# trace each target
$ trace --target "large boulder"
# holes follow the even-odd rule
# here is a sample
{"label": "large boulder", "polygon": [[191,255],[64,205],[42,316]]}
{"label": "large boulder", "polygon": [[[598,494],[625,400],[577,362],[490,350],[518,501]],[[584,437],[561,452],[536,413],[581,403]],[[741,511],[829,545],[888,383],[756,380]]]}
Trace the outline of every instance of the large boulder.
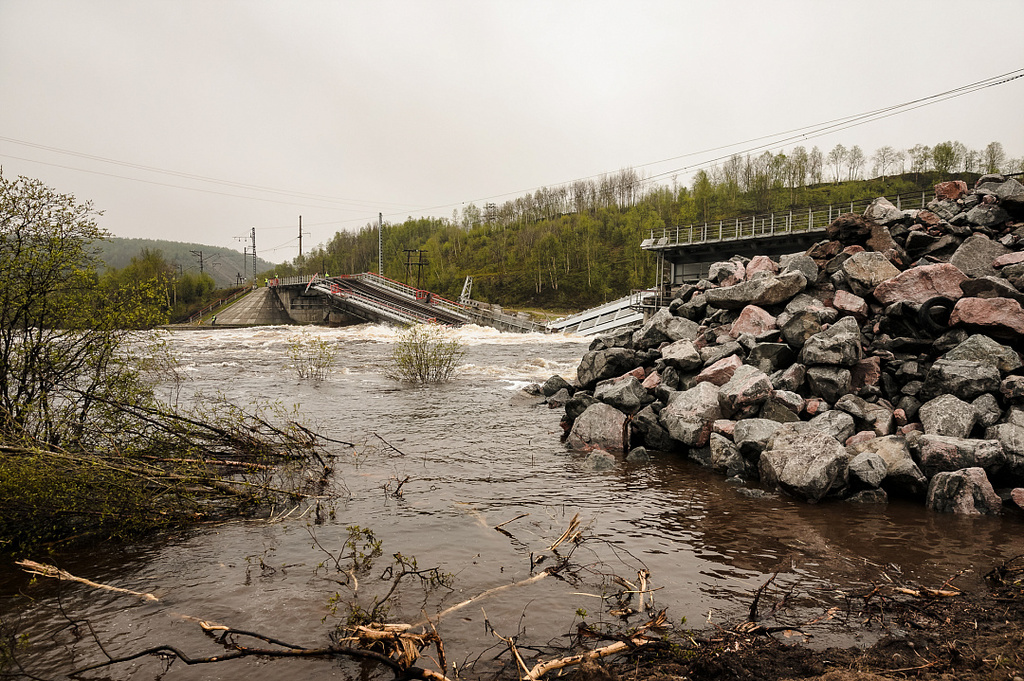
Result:
{"label": "large boulder", "polygon": [[941,263],[932,265],[924,265],[908,269],[887,280],[880,283],[875,287],[873,294],[884,306],[899,302],[903,302],[919,305],[932,298],[941,297],[957,300],[962,297],[961,284],[969,278],[955,266],[948,263]]}
{"label": "large boulder", "polygon": [[[975,234],[964,241],[950,259],[950,263],[955,266],[970,277],[978,277],[998,274],[992,263],[997,258],[1011,252],[1007,247],[981,234]],[[968,219],[972,218],[969,212]]]}
{"label": "large boulder", "polygon": [[855,423],[853,416],[844,411],[837,409],[832,409],[819,414],[812,418],[809,423],[819,429],[827,433],[839,442],[845,442],[856,432]]}
{"label": "large boulder", "polygon": [[769,376],[752,365],[743,365],[736,370],[728,382],[722,386],[719,392],[719,401],[723,415],[727,418],[743,418],[754,414],[759,406],[773,393],[773,387]]}
{"label": "large boulder", "polygon": [[962,324],[978,329],[995,336],[1011,338],[1024,334],[1024,310],[1018,301],[1008,298],[981,298],[973,297],[960,299],[953,308],[949,321],[950,325]]}
{"label": "large boulder", "polygon": [[816,334],[807,339],[800,352],[800,362],[809,365],[825,364],[830,365],[853,366],[862,358],[862,338],[859,326],[853,317],[845,317],[827,329]]}
{"label": "large boulder", "polygon": [[704,363],[700,353],[692,341],[688,340],[680,340],[665,346],[661,350],[661,358],[666,365],[671,366],[683,373],[688,373],[702,368]]}
{"label": "large boulder", "polygon": [[919,418],[926,434],[931,435],[946,436],[954,438],[965,438],[969,436],[975,424],[977,416],[974,406],[952,395],[945,394],[923,404],[919,410]]}
{"label": "large boulder", "polygon": [[625,374],[638,366],[637,352],[623,348],[611,348],[606,350],[592,351],[585,353],[577,370],[577,381],[582,389],[588,390],[593,388],[598,382]]}
{"label": "large boulder", "polygon": [[768,445],[771,439],[783,424],[774,420],[758,418],[748,418],[736,422],[733,432],[733,441],[744,456],[756,461]]}
{"label": "large boulder", "polygon": [[929,482],[913,459],[905,438],[894,436],[877,437],[869,440],[848,446],[847,449],[852,458],[867,451],[876,454],[882,458],[886,466],[886,475],[882,485],[893,492],[914,496],[921,496],[925,494]]}
{"label": "large boulder", "polygon": [[900,272],[882,253],[866,251],[862,251],[853,255],[843,263],[842,270],[853,293],[862,296],[868,295],[880,284],[898,276]]}
{"label": "large boulder", "polygon": [[879,197],[872,202],[865,211],[863,215],[866,219],[882,225],[888,226],[903,221],[906,217],[903,212],[884,197]]}
{"label": "large boulder", "polygon": [[759,467],[762,483],[770,489],[778,489],[796,498],[812,503],[818,502],[831,492],[843,490],[848,484],[848,467],[849,457],[845,449],[832,437],[807,423],[789,423],[781,426],[776,432],[770,444],[770,448],[762,453],[759,462]]}
{"label": "large boulder", "polygon": [[775,276],[767,276],[729,286],[708,290],[705,294],[708,304],[714,307],[728,309],[741,309],[749,304],[761,307],[780,304],[790,299],[805,288],[807,284],[806,278],[800,272],[788,272]]}
{"label": "large boulder", "polygon": [[598,383],[594,393],[595,399],[612,406],[626,414],[634,414],[643,406],[651,401],[651,399],[641,383],[636,377],[630,375],[620,380],[612,379]]}
{"label": "large boulder", "polygon": [[984,393],[998,391],[1000,384],[1000,372],[995,366],[979,361],[939,359],[934,362],[928,372],[921,394],[927,398],[945,394],[951,394],[965,401],[970,401]]}
{"label": "large boulder", "polygon": [[812,395],[822,398],[830,403],[834,403],[843,396],[851,392],[852,388],[852,372],[847,368],[839,366],[820,365],[808,367],[805,373],[807,383]]}
{"label": "large boulder", "polygon": [[634,347],[639,349],[654,348],[666,342],[672,343],[679,340],[695,340],[699,328],[696,323],[683,317],[674,316],[666,306],[656,312],[644,325],[633,334],[632,343]]}
{"label": "large boulder", "polygon": [[571,430],[567,438],[567,443],[572,449],[584,451],[599,449],[610,451],[624,451],[626,447],[624,441],[624,428],[626,420],[626,415],[610,405],[599,402],[587,408],[574,422]]}
{"label": "large boulder", "polygon": [[978,361],[994,366],[1002,373],[1007,373],[1015,371],[1023,366],[1020,356],[1015,350],[987,336],[980,334],[974,334],[969,337],[944,355],[941,359],[950,360],[957,360]]}
{"label": "large boulder", "polygon": [[915,441],[913,448],[917,451],[921,469],[926,477],[932,478],[939,472],[960,470],[966,468],[976,467],[985,469],[989,473],[996,473],[1002,468],[1005,456],[1002,447],[998,440],[979,440],[926,434]]}
{"label": "large boulder", "polygon": [[641,442],[648,448],[661,451],[667,451],[673,449],[673,443],[666,429],[662,426],[657,413],[652,405],[647,405],[634,416],[630,422],[633,444]]}
{"label": "large boulder", "polygon": [[970,515],[991,514],[1000,514],[1002,509],[1002,500],[992,487],[983,469],[979,468],[969,468],[952,472],[942,472],[935,475],[930,481],[926,503],[927,507],[938,512],[947,512]]}
{"label": "large boulder", "polygon": [[723,418],[718,397],[718,388],[711,383],[703,382],[690,389],[673,394],[669,402],[660,412],[659,419],[671,438],[689,447],[703,447],[708,443],[712,424],[715,420]]}

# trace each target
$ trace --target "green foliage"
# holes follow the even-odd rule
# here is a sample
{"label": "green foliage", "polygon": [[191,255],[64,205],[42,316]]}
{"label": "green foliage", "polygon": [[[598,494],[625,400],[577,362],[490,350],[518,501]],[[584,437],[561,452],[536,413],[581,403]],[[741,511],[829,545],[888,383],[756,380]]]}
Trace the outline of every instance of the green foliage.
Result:
{"label": "green foliage", "polygon": [[384,371],[385,376],[393,380],[421,385],[447,382],[453,377],[465,352],[463,344],[457,339],[451,336],[444,327],[434,324],[415,324],[400,332],[399,337],[389,357],[388,363]]}
{"label": "green foliage", "polygon": [[93,207],[27,178],[9,180],[0,175],[0,549],[10,552],[38,544],[87,538],[123,538],[154,527],[252,511],[265,504],[300,498],[305,464],[315,457],[325,477],[329,470],[316,451],[317,437],[273,405],[248,411],[219,399],[201,399],[188,411],[169,404],[156,398],[155,380],[174,375],[174,366],[157,336],[135,332],[166,319],[166,269],[159,253],[148,252],[134,262],[129,274],[98,277],[93,243],[105,235],[95,224]]}
{"label": "green foliage", "polygon": [[300,380],[308,379],[318,383],[326,379],[330,373],[339,349],[336,344],[324,339],[312,337],[306,333],[290,342],[288,354],[292,366]]}
{"label": "green foliage", "polygon": [[[734,155],[720,164],[697,172],[690,186],[646,183],[630,168],[595,180],[540,190],[501,204],[469,205],[449,218],[413,218],[383,226],[383,275],[455,299],[467,275],[474,278],[473,298],[512,307],[580,309],[627,295],[631,290],[653,286],[658,280],[657,256],[641,248],[642,241],[664,228],[719,224],[754,214],[836,206],[901,193],[930,192],[936,182],[955,178],[973,182],[982,170],[998,163],[1006,173],[1020,165],[1020,160],[1007,160],[999,145],[969,153],[959,141],[935,145],[947,173],[937,172],[933,147],[922,145],[904,151],[885,146],[872,154],[838,144],[827,154],[820,149],[799,146],[785,153],[766,152],[751,156]],[[273,268],[281,276],[303,273],[347,274],[378,270],[378,226],[374,222],[357,231],[338,232],[330,241],[291,263]],[[407,268],[406,249],[425,250],[428,266],[421,271]],[[874,175],[868,180],[844,181]]]}

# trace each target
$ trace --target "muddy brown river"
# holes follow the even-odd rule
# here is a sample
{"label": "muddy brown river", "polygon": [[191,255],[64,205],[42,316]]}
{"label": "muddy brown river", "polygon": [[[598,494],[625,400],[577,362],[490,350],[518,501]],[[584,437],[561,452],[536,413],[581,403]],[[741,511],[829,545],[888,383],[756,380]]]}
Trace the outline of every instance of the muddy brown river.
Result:
{"label": "muddy brown river", "polygon": [[[484,626],[484,617],[502,635],[519,634],[520,644],[541,646],[565,640],[584,610],[589,622],[608,621],[615,574],[634,581],[638,570],[649,569],[653,600],[679,628],[742,621],[756,589],[776,572],[774,595],[792,592],[776,621],[796,625],[834,611],[831,616],[805,628],[816,644],[871,642],[878,628],[852,631],[841,621],[845,589],[892,577],[937,587],[958,572],[1024,553],[1024,524],[1014,518],[968,518],[934,514],[908,501],[875,506],[829,503],[813,506],[778,497],[759,498],[675,455],[595,473],[560,443],[559,412],[517,397],[520,387],[557,373],[571,378],[589,340],[557,335],[509,334],[473,327],[456,331],[469,350],[456,380],[443,386],[404,389],[380,375],[396,333],[387,327],[366,325],[339,329],[272,327],[171,333],[169,339],[189,376],[182,393],[218,391],[237,402],[272,401],[298,406],[309,422],[328,436],[359,444],[355,449],[337,447],[335,498],[321,525],[299,511],[278,520],[223,523],[128,546],[100,545],[57,557],[31,556],[97,582],[156,595],[157,601],[46,579],[32,581],[8,562],[0,567],[0,607],[5,623],[28,636],[20,657],[39,678],[56,678],[104,658],[95,641],[115,656],[166,643],[197,657],[222,651],[196,625],[205,619],[311,647],[326,644],[329,632],[343,619],[352,591],[327,554],[341,554],[351,526],[369,529],[382,543],[382,554],[359,580],[359,604],[367,605],[388,586],[380,579],[395,552],[451,575],[449,588],[422,589],[416,580],[405,581],[388,618],[411,623],[491,588],[522,581],[578,513],[584,540],[560,550],[572,554],[573,574],[506,590],[443,618],[437,626],[451,661],[469,678],[486,676],[501,648]],[[357,678],[360,668],[348,662],[242,660],[190,667],[150,656],[84,675],[84,679],[204,679]],[[338,344],[337,370],[321,385],[299,380],[288,364],[289,343],[305,332]],[[96,637],[70,623],[88,620]]]}

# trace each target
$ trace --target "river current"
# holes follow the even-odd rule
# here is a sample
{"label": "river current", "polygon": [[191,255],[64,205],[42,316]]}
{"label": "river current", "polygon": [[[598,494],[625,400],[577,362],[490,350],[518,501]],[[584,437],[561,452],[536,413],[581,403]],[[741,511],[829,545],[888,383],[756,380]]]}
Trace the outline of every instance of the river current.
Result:
{"label": "river current", "polygon": [[[468,351],[453,382],[424,388],[402,387],[381,375],[397,333],[389,327],[364,325],[345,328],[271,327],[173,332],[168,338],[188,377],[182,394],[219,392],[237,403],[274,401],[299,407],[307,423],[326,435],[357,447],[330,446],[337,457],[333,501],[318,525],[311,514],[276,509],[277,520],[223,523],[128,546],[97,545],[58,558],[36,557],[92,581],[156,595],[156,602],[81,585],[29,578],[10,564],[0,568],[0,603],[5,621],[30,637],[24,658],[37,676],[53,678],[104,658],[89,633],[68,625],[68,619],[87,620],[109,654],[122,655],[164,643],[197,657],[222,652],[196,625],[203,619],[310,647],[327,644],[329,631],[344,617],[351,590],[327,554],[341,555],[351,526],[370,529],[383,550],[358,586],[362,606],[388,586],[379,579],[396,552],[451,575],[451,587],[425,591],[415,579],[404,580],[389,619],[411,623],[495,587],[522,581],[552,562],[550,547],[578,513],[583,540],[558,549],[572,556],[573,572],[498,592],[443,618],[436,624],[449,658],[471,678],[483,675],[502,648],[483,623],[527,646],[563,642],[585,611],[588,622],[615,620],[602,596],[617,590],[613,575],[636,582],[638,569],[650,571],[650,597],[678,628],[742,622],[758,587],[776,574],[769,602],[791,593],[771,624],[801,625],[817,644],[870,642],[880,629],[840,627],[848,601],[838,592],[894,578],[937,587],[963,569],[987,570],[993,562],[1024,553],[1024,527],[1017,518],[940,516],[906,501],[880,506],[827,503],[812,506],[781,497],[755,495],[673,454],[593,472],[560,442],[560,413],[522,396],[520,388],[556,373],[570,379],[590,340],[562,335],[508,334],[474,326],[454,331]],[[194,667],[147,657],[96,672],[89,679],[207,679],[352,678],[359,673],[353,664],[321,661],[232,661]],[[305,333],[337,344],[336,370],[321,384],[300,380],[289,365],[288,348]],[[333,615],[329,604],[336,593],[340,603]]]}

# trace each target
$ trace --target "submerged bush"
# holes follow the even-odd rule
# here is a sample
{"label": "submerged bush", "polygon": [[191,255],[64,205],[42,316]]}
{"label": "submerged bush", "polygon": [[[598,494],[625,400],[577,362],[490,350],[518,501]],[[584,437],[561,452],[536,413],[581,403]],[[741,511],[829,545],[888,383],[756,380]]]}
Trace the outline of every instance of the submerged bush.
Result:
{"label": "submerged bush", "polygon": [[398,381],[417,384],[443,383],[452,379],[465,353],[464,345],[457,339],[451,336],[446,328],[436,324],[416,324],[402,331],[389,358],[389,363],[384,372],[385,376]]}
{"label": "submerged bush", "polygon": [[312,337],[305,333],[290,342],[288,355],[292,366],[301,380],[309,379],[317,383],[326,379],[332,368],[338,351],[337,345],[325,339]]}

